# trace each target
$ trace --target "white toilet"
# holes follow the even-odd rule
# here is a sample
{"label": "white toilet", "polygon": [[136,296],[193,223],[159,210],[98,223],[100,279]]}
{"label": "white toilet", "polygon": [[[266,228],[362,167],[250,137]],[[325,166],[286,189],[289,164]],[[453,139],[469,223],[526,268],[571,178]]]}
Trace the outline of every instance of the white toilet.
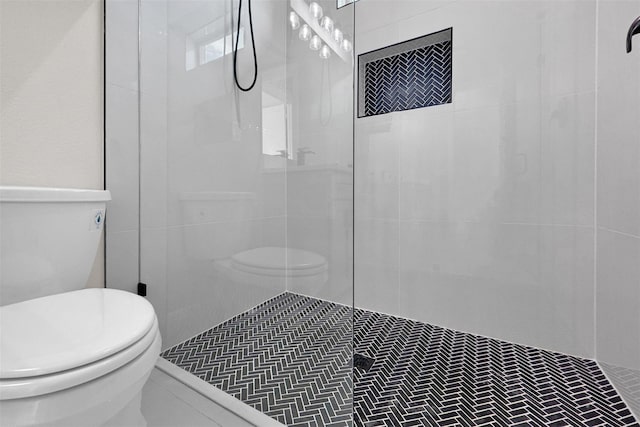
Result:
{"label": "white toilet", "polygon": [[224,271],[235,283],[265,287],[272,289],[276,288],[286,280],[288,287],[304,294],[313,294],[328,282],[328,265],[326,259],[317,253],[295,248],[271,247],[259,247],[234,254],[227,260],[220,260],[216,262],[216,266],[220,271]]}
{"label": "white toilet", "polygon": [[141,391],[155,364],[161,348],[161,340],[154,308],[143,298],[127,292],[103,288],[85,289],[102,233],[106,203],[110,198],[109,191],[14,187],[0,187],[0,363],[0,423],[4,426],[25,425],[84,426],[140,426],[146,424],[140,410]]}
{"label": "white toilet", "polygon": [[182,194],[180,198],[184,223],[189,226],[184,227],[185,247],[186,252],[192,259],[212,260],[216,271],[227,276],[233,283],[259,288],[277,289],[286,281],[289,289],[293,289],[306,294],[313,294],[328,282],[328,264],[326,258],[315,252],[298,248],[275,246],[260,246],[252,242],[255,208],[255,194],[247,192],[192,192]]}

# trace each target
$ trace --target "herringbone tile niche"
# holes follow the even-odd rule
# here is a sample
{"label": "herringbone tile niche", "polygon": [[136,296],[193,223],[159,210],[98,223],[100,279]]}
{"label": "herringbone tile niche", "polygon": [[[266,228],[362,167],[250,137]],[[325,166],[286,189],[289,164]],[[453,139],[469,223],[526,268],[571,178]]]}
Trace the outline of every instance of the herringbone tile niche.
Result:
{"label": "herringbone tile niche", "polygon": [[359,55],[358,59],[359,81],[358,116],[363,117],[444,104],[452,102],[452,28]]}

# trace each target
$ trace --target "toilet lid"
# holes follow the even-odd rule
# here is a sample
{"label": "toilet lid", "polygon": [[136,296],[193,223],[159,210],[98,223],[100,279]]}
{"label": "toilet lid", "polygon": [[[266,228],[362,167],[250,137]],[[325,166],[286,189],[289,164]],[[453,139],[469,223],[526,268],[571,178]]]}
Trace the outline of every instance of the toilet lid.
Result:
{"label": "toilet lid", "polygon": [[293,248],[271,247],[262,247],[249,250],[236,254],[232,257],[233,265],[243,270],[243,267],[253,270],[257,269],[282,271],[311,270],[326,269],[326,259],[317,253]]}
{"label": "toilet lid", "polygon": [[31,377],[54,373],[88,364],[109,356],[137,342],[150,330],[154,323],[155,315],[153,308],[148,301],[132,293],[111,289],[87,289],[48,296],[0,307],[0,379]]}

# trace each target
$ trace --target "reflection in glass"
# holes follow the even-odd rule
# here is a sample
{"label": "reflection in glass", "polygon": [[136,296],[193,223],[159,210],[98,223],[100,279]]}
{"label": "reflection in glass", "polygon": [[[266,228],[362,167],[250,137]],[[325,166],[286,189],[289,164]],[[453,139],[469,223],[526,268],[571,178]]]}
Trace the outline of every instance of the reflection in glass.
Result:
{"label": "reflection in glass", "polygon": [[299,39],[305,41],[306,41],[310,40],[312,33],[311,29],[310,28],[307,24],[305,24],[300,28],[299,35]]}
{"label": "reflection in glass", "polygon": [[327,45],[323,45],[321,49],[319,54],[321,58],[326,59],[330,58],[331,54],[331,50]]}
{"label": "reflection in glass", "polygon": [[[185,69],[188,71],[213,61],[231,53],[232,53],[232,34],[229,32],[225,34],[224,20],[218,19],[187,35],[186,39],[185,54]],[[244,27],[241,27],[238,43],[238,50],[244,48]]]}
{"label": "reflection in glass", "polygon": [[343,32],[338,28],[335,28],[332,35],[333,39],[339,44],[341,44],[344,38]]}
{"label": "reflection in glass", "polygon": [[290,24],[293,30],[300,28],[300,19],[298,15],[293,11],[291,11],[289,17]]}
{"label": "reflection in glass", "polygon": [[320,37],[318,35],[314,35],[311,39],[309,45],[310,49],[316,51],[320,49],[322,45],[322,41]]}
{"label": "reflection in glass", "polygon": [[352,51],[353,47],[351,42],[349,40],[345,39],[344,39],[341,44],[341,48],[346,52],[348,52]]}
{"label": "reflection in glass", "polygon": [[337,8],[340,8],[349,4],[353,3],[359,0],[337,0]]}
{"label": "reflection in glass", "polygon": [[276,169],[285,167],[287,159],[292,159],[292,149],[288,146],[287,129],[287,123],[291,123],[291,105],[286,103],[278,96],[263,90],[262,95],[262,143],[263,165],[264,169]]}
{"label": "reflection in glass", "polygon": [[313,18],[317,20],[319,20],[323,15],[323,10],[321,6],[317,3],[316,2],[312,2],[309,6],[309,11]]}
{"label": "reflection in glass", "polygon": [[320,23],[321,27],[328,33],[332,33],[332,32],[334,28],[334,24],[333,20],[329,17],[325,16],[321,19]]}

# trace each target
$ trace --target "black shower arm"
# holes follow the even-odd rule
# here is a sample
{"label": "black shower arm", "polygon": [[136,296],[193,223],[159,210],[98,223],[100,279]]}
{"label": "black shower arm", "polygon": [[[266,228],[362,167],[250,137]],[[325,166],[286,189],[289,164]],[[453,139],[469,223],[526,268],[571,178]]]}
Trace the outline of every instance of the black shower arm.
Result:
{"label": "black shower arm", "polygon": [[632,37],[636,34],[640,33],[640,16],[634,20],[630,27],[627,35],[626,44],[627,53],[630,53],[632,49]]}

